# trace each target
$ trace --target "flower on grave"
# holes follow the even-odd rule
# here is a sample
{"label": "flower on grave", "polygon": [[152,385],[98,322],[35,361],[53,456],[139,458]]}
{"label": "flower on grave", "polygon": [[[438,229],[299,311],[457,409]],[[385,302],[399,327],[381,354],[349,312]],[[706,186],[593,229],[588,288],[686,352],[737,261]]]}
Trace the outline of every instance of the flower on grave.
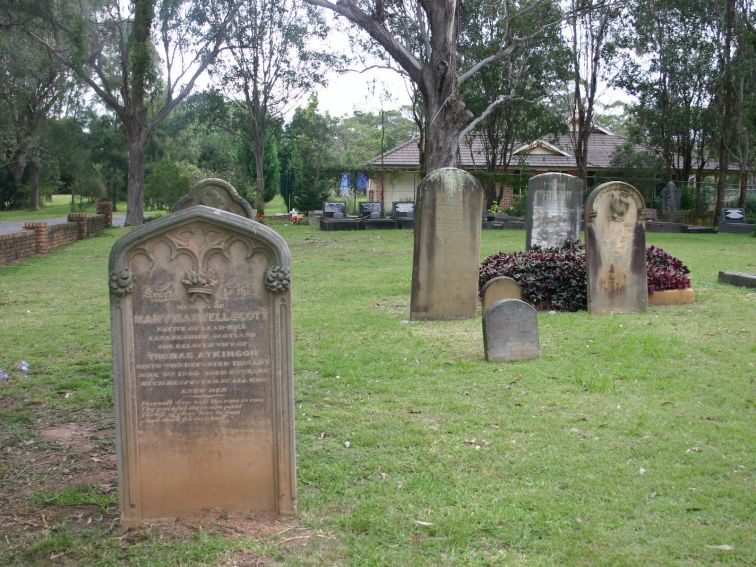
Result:
{"label": "flower on grave", "polygon": [[9,380],[9,376],[6,370],[0,368],[0,381],[6,382]]}
{"label": "flower on grave", "polygon": [[19,368],[25,377],[29,376],[28,375],[29,369],[29,364],[26,360],[22,360],[19,365]]}

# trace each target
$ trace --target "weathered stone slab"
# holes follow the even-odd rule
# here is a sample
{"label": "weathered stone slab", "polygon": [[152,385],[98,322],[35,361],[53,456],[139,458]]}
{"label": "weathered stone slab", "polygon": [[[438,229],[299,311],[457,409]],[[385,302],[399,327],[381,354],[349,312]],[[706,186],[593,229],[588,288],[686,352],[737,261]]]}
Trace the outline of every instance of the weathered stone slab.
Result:
{"label": "weathered stone slab", "polygon": [[416,209],[410,319],[415,320],[436,320],[470,318],[475,317],[477,308],[478,271],[481,225],[480,217],[483,206],[483,190],[479,182],[469,174],[456,168],[441,168],[430,173],[420,184]]}
{"label": "weathered stone slab", "polygon": [[742,272],[720,271],[718,275],[718,281],[721,283],[725,283],[731,285],[753,288],[756,288],[756,274],[752,273]]}
{"label": "weathered stone slab", "polygon": [[291,315],[289,283],[290,253],[285,241],[270,228],[232,213],[197,205],[138,228],[118,241],[111,252],[109,268],[121,519],[125,527],[145,520],[179,516],[210,507],[242,511],[268,511],[288,514],[296,511]]}
{"label": "weathered stone slab", "polygon": [[242,198],[231,184],[223,180],[214,178],[209,178],[198,182],[190,189],[189,193],[175,203],[172,210],[175,212],[198,205],[202,205],[226,211],[251,219],[255,219],[255,214],[250,204]]}
{"label": "weathered stone slab", "polygon": [[522,292],[518,283],[511,278],[503,276],[490,279],[481,289],[480,293],[482,300],[482,311],[484,312],[499,300],[508,299],[522,299]]}
{"label": "weathered stone slab", "polygon": [[509,362],[532,359],[539,357],[539,339],[537,317],[537,312],[530,304],[517,299],[504,299],[496,302],[483,313],[483,327],[484,347],[486,360],[493,362]]}
{"label": "weathered stone slab", "polygon": [[543,248],[559,248],[567,241],[579,241],[580,231],[582,196],[582,183],[578,177],[562,173],[545,173],[531,178],[528,182],[528,200],[526,220],[526,246],[529,251],[535,246]]}
{"label": "weathered stone slab", "polygon": [[645,207],[642,196],[633,186],[622,182],[609,182],[596,187],[588,197],[585,208],[585,224],[588,300],[589,311],[593,313],[608,313],[631,312],[645,310],[648,304],[646,253],[644,219],[642,211]]}

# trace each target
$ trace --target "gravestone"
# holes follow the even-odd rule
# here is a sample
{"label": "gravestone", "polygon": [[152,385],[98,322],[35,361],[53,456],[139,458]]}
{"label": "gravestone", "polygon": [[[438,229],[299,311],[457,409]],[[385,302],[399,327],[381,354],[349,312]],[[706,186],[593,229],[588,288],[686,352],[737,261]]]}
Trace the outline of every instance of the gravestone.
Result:
{"label": "gravestone", "polygon": [[276,232],[259,223],[228,212],[197,205],[141,227],[121,238],[111,250],[109,271],[121,519],[124,526],[136,525],[145,520],[190,515],[206,508],[288,514],[296,511],[291,311],[289,286],[290,254],[287,244]]}
{"label": "gravestone", "polygon": [[643,211],[645,207],[642,196],[634,187],[622,182],[609,182],[596,187],[588,197],[585,208],[585,225],[588,301],[589,311],[593,313],[610,313],[631,312],[645,310],[648,304],[645,232]]}
{"label": "gravestone", "polygon": [[682,192],[673,181],[669,181],[661,191],[661,208],[663,213],[671,213],[673,214],[679,212],[681,207]]}
{"label": "gravestone", "polygon": [[210,178],[198,182],[191,188],[188,194],[178,200],[171,209],[175,212],[198,205],[202,205],[226,211],[251,219],[255,219],[255,214],[249,203],[241,197],[232,185],[221,179]]}
{"label": "gravestone", "polygon": [[484,311],[482,322],[483,326],[484,348],[486,360],[493,362],[509,362],[532,359],[539,357],[539,337],[536,310],[526,302],[516,299],[504,299],[496,302],[490,307]]}
{"label": "gravestone", "polygon": [[381,217],[382,211],[382,204],[379,202],[363,202],[359,204],[359,213],[360,217],[367,217],[373,219]]}
{"label": "gravestone", "polygon": [[723,207],[718,224],[718,232],[752,234],[754,230],[754,221],[747,219],[745,208],[729,207]]}
{"label": "gravestone", "polygon": [[722,210],[720,222],[723,223],[746,223],[746,208],[724,207]]}
{"label": "gravestone", "polygon": [[326,218],[345,218],[346,214],[346,203],[342,202],[323,202],[323,216]]}
{"label": "gravestone", "polygon": [[566,241],[578,241],[580,233],[580,215],[582,200],[582,183],[578,177],[562,173],[547,173],[532,177],[528,182],[528,199],[526,221],[526,246],[529,251],[535,246],[543,248],[558,248],[563,246]]}
{"label": "gravestone", "polygon": [[415,202],[393,202],[392,207],[393,212],[392,215],[395,218],[413,218],[415,210]]}
{"label": "gravestone", "polygon": [[507,299],[522,299],[522,292],[520,287],[514,279],[504,276],[500,276],[488,280],[481,289],[480,293],[482,300],[482,311],[484,312],[495,303],[500,300]]}
{"label": "gravestone", "polygon": [[456,168],[443,168],[434,171],[424,178],[419,187],[415,225],[410,319],[415,320],[436,320],[470,318],[475,318],[477,307],[478,270],[481,226],[480,216],[483,206],[483,190],[479,182],[469,174]]}

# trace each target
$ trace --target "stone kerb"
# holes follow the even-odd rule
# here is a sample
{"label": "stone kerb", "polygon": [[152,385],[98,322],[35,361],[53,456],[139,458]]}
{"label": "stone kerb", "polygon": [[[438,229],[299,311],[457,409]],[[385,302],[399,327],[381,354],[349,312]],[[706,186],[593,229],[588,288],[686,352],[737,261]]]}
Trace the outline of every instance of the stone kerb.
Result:
{"label": "stone kerb", "polygon": [[645,205],[641,194],[629,184],[616,181],[602,184],[593,190],[586,201],[584,220],[585,224],[588,308],[591,313],[615,313],[641,311],[648,308],[648,298],[644,214]]}
{"label": "stone kerb", "polygon": [[483,189],[479,182],[470,174],[455,168],[443,168],[434,171],[424,178],[419,187],[415,213],[413,264],[410,319],[415,320],[438,320],[474,318],[477,310],[478,269],[481,226],[481,212],[483,208]]}
{"label": "stone kerb", "polygon": [[283,238],[266,226],[235,214],[199,205],[186,209],[138,228],[118,241],[111,250],[109,272],[121,520],[125,527],[147,520],[192,514],[209,507],[232,511],[296,513],[292,348],[289,271],[291,265],[290,252]]}
{"label": "stone kerb", "polygon": [[176,212],[193,206],[202,205],[233,213],[246,218],[255,219],[255,214],[250,204],[242,198],[231,184],[221,179],[213,178],[207,178],[196,183],[190,190],[188,194],[178,200],[173,206],[172,211]]}

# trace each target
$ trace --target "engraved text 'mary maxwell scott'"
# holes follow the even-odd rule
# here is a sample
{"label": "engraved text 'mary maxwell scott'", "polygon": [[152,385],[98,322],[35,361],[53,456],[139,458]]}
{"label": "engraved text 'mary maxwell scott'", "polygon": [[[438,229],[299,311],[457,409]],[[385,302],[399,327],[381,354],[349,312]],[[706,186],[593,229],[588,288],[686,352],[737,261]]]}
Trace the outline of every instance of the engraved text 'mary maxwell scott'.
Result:
{"label": "engraved text 'mary maxwell scott'", "polygon": [[110,287],[121,519],[125,527],[145,520],[174,517],[208,508],[290,514],[296,511],[291,319],[289,282],[290,252],[282,237],[263,225],[232,213],[203,206],[194,206],[134,230],[116,243],[110,256]]}

